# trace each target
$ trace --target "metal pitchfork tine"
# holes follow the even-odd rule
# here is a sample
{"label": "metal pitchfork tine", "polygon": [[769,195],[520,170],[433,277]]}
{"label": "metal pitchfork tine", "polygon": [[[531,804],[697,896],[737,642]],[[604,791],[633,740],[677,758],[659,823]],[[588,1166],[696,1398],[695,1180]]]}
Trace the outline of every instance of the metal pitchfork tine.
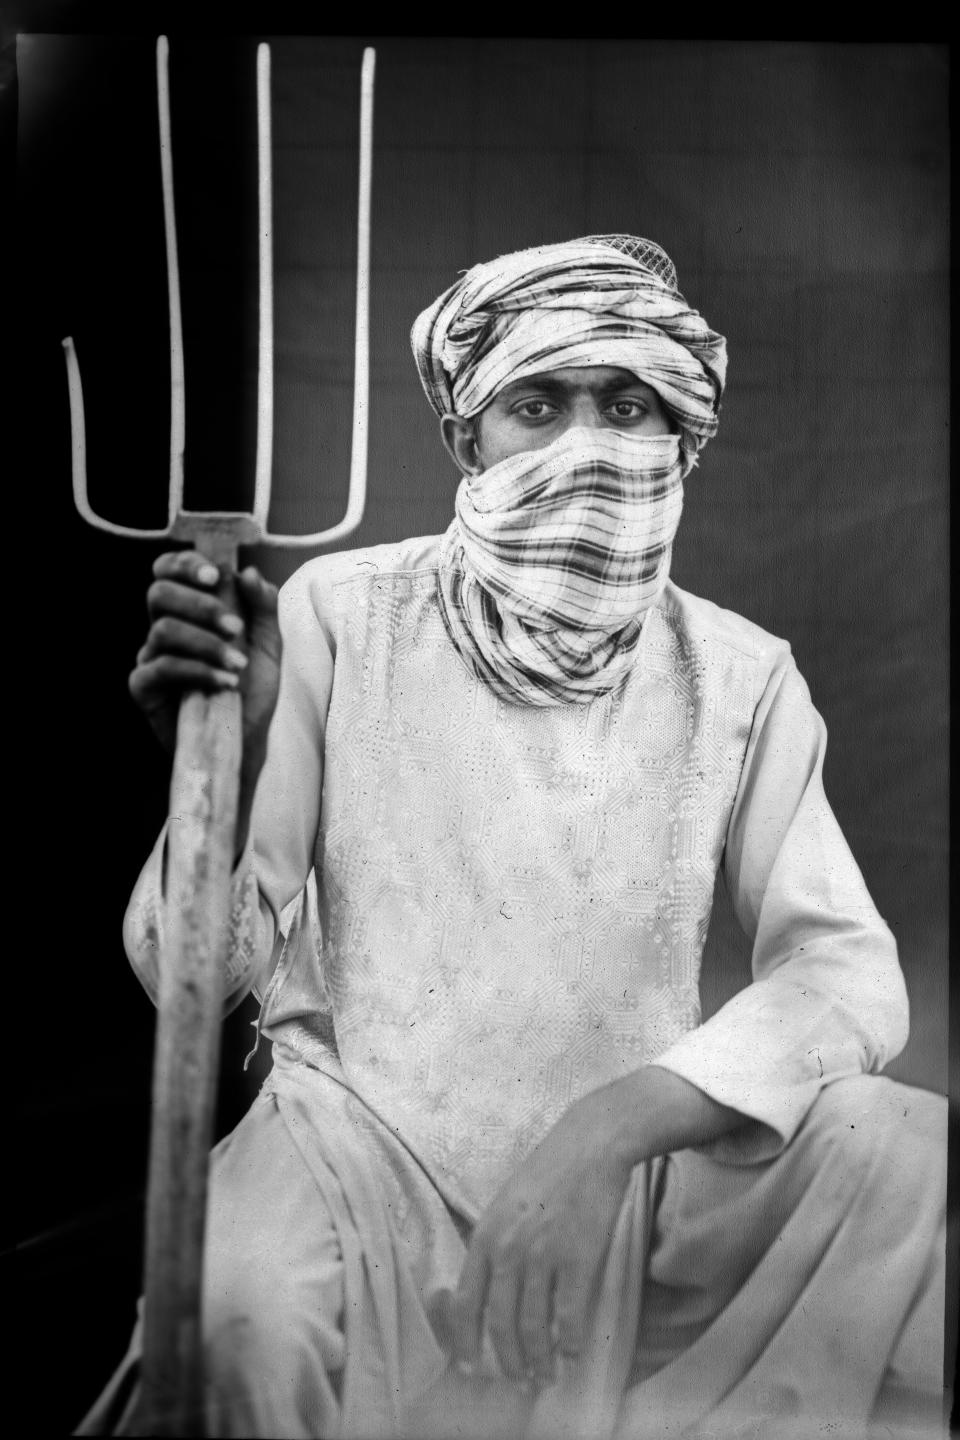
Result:
{"label": "metal pitchfork tine", "polygon": [[[230,896],[241,749],[241,699],[237,692],[190,692],[181,701],[171,788],[165,909],[165,956],[161,966],[154,1068],[145,1247],[142,1385],[135,1429],[145,1435],[198,1435],[204,1430],[200,1306],[208,1156],[211,1143],[230,918]],[[252,512],[195,512],[184,508],[185,383],[173,187],[167,38],[157,41],[156,62],[170,326],[171,425],[168,523],[161,529],[142,529],[116,524],[97,514],[88,501],[83,394],[73,339],[64,339],[70,402],[74,501],[80,514],[95,528],[128,538],[188,541],[222,569],[228,589],[239,545],[314,546],[339,540],[354,531],[362,518],[366,491],[369,364],[369,272],[374,50],[364,50],[361,74],[358,246],[352,449],[347,511],[334,527],[308,535],[271,535],[267,530],[271,483],[273,424],[273,309],[270,47],[261,43],[257,53],[259,263],[258,415],[254,506]]]}
{"label": "metal pitchfork tine", "polygon": [[148,529],[119,525],[97,514],[90,505],[87,492],[84,406],[78,361],[72,337],[64,338],[70,401],[74,501],[79,512],[93,527],[128,538],[195,540],[197,533],[211,529],[237,532],[235,544],[261,544],[282,547],[308,547],[335,542],[356,530],[362,517],[366,492],[369,367],[369,278],[374,49],[364,50],[361,75],[360,158],[357,238],[358,242],[353,409],[353,437],[347,509],[341,521],[326,530],[306,535],[271,535],[266,529],[271,489],[273,421],[273,305],[270,53],[268,44],[259,44],[257,56],[259,281],[258,416],[254,512],[193,512],[183,509],[185,424],[185,389],[179,275],[174,206],[167,39],[162,35],[157,42],[157,81],[170,326],[171,389],[171,442],[168,523],[164,528]]}

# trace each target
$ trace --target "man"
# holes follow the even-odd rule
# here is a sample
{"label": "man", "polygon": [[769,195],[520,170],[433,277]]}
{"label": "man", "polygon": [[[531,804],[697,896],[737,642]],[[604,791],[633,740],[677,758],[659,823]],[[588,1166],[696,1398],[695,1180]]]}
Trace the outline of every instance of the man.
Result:
{"label": "man", "polygon": [[[535,248],[473,267],[418,318],[411,337],[422,382],[462,478],[447,534],[310,561],[283,587],[278,637],[273,590],[251,568],[240,575],[237,611],[216,596],[217,571],[191,551],[160,558],[149,596],[152,624],[130,687],[168,746],[183,685],[242,689],[245,741],[228,993],[232,1004],[255,988],[275,1065],[252,1109],[212,1158],[205,1285],[208,1420],[212,1434],[610,1436],[864,1434],[872,1414],[937,1417],[942,1379],[944,1101],[875,1076],[906,1040],[907,1004],[895,949],[822,793],[824,730],[785,642],[673,586],[667,578],[686,478],[718,424],[726,343],[681,296],[670,258],[648,240],[608,235]],[[753,948],[753,983],[701,1026],[697,974],[719,866]],[[125,930],[129,956],[152,996],[162,948],[163,835],[132,897]],[[88,1424],[114,1424],[139,1351],[136,1335],[124,1370]]]}

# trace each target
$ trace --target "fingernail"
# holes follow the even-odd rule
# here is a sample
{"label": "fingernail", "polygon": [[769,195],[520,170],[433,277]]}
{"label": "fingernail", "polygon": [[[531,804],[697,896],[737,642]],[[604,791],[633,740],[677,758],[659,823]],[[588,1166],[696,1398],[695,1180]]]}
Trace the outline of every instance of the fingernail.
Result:
{"label": "fingernail", "polygon": [[238,616],[232,613],[223,615],[219,618],[218,623],[220,629],[225,633],[229,635],[240,635],[244,629],[244,621]]}
{"label": "fingernail", "polygon": [[455,1360],[455,1367],[459,1373],[469,1378],[473,1376],[475,1367],[472,1362],[462,1359]]}
{"label": "fingernail", "polygon": [[210,585],[215,584],[219,578],[219,573],[215,566],[209,563],[205,563],[199,569],[197,573],[197,577],[200,583]]}
{"label": "fingernail", "polygon": [[219,670],[214,670],[214,674],[219,683],[232,688],[236,688],[239,684],[239,677],[235,674],[227,671]]}
{"label": "fingernail", "polygon": [[247,656],[237,649],[231,646],[226,648],[224,652],[224,662],[233,670],[242,670],[247,666],[248,662]]}

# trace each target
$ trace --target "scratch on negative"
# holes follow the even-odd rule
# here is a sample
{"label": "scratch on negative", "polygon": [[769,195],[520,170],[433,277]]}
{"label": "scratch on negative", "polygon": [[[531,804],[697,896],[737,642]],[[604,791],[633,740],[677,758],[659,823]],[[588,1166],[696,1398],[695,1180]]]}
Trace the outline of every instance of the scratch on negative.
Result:
{"label": "scratch on negative", "polygon": [[819,1047],[815,1047],[806,1053],[808,1054],[816,1053],[818,1062],[821,1079],[823,1075],[823,1067]]}

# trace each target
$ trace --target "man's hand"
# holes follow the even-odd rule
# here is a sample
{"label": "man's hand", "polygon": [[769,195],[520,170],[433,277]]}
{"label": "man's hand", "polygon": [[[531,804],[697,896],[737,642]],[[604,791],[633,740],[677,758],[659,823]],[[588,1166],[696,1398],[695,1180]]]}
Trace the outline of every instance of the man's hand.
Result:
{"label": "man's hand", "polygon": [[243,699],[243,754],[237,849],[242,848],[256,781],[265,756],[267,735],[277,699],[282,648],[277,618],[277,590],[251,566],[233,577],[221,577],[216,568],[194,549],[163,554],[153,563],[154,580],[146,595],[151,626],[129,678],[129,690],[168,752],[174,753],[179,702],[186,689],[238,689]]}
{"label": "man's hand", "polygon": [[718,1103],[680,1077],[657,1066],[648,1066],[582,1097],[562,1117],[504,1185],[475,1227],[455,1293],[435,1297],[434,1326],[455,1360],[471,1366],[478,1360],[484,1324],[504,1373],[515,1379],[553,1377],[554,1355],[577,1356],[586,1342],[588,1320],[632,1170],[639,1161],[713,1139],[743,1122],[745,1116]]}
{"label": "man's hand", "polygon": [[443,1321],[454,1357],[469,1364],[478,1357],[484,1319],[501,1367],[507,1375],[517,1380],[532,1374],[545,1380],[553,1374],[554,1342],[560,1354],[576,1356],[584,1342],[588,1315],[632,1170],[632,1161],[618,1152],[614,1137],[608,1086],[573,1105],[503,1187],[475,1227],[457,1289],[447,1305]]}

